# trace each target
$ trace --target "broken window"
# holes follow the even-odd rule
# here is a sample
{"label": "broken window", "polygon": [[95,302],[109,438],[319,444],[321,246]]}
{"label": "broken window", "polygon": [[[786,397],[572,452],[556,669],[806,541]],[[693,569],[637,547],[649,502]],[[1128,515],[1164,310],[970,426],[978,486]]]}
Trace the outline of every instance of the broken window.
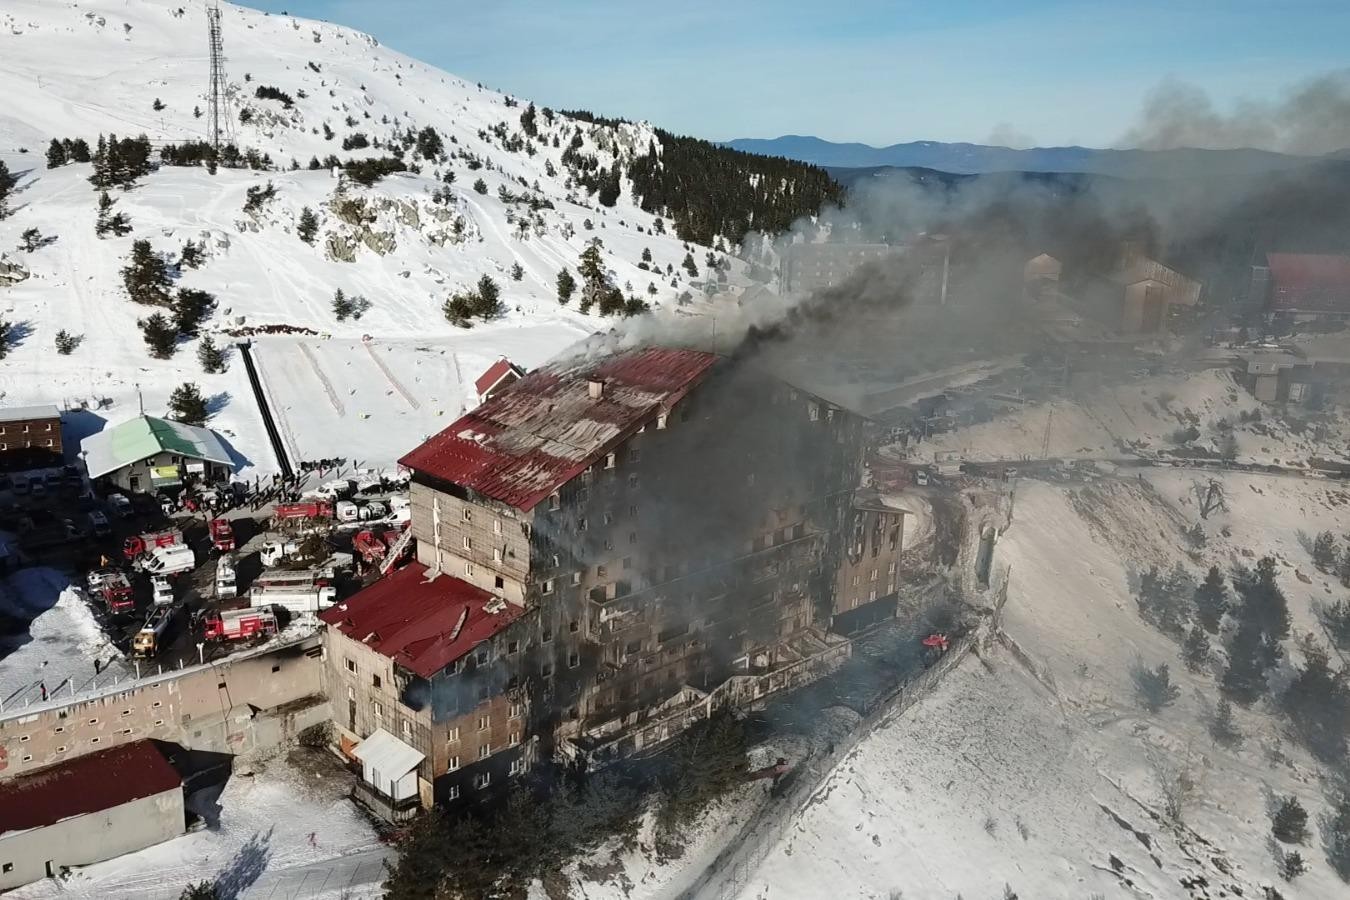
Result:
{"label": "broken window", "polygon": [[551,594],[554,589],[554,583],[552,579],[548,579],[543,582],[541,586],[541,592],[546,595]]}

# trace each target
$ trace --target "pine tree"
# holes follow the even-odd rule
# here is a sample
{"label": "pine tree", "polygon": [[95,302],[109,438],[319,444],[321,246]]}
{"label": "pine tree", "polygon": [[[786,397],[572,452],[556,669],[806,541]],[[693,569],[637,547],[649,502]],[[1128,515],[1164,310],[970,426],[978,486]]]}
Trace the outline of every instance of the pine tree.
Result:
{"label": "pine tree", "polygon": [[198,362],[206,374],[218,374],[225,371],[227,354],[225,349],[216,345],[213,339],[208,335],[202,338],[199,344],[197,354]]}
{"label": "pine tree", "polygon": [[1329,531],[1323,531],[1317,535],[1314,541],[1312,552],[1313,563],[1319,570],[1325,573],[1332,573],[1338,569],[1339,553],[1335,536]]}
{"label": "pine tree", "polygon": [[210,415],[206,401],[196,384],[185,382],[174,389],[169,400],[169,417],[177,421],[192,425],[204,425]]}
{"label": "pine tree", "polygon": [[68,162],[66,150],[64,146],[61,142],[54,138],[51,142],[47,151],[46,157],[47,167],[51,169],[57,168],[63,166]]}
{"label": "pine tree", "polygon": [[1346,587],[1350,587],[1350,546],[1347,546],[1340,555],[1340,564],[1338,568],[1338,576],[1342,585]]}
{"label": "pine tree", "polygon": [[1150,713],[1156,713],[1176,700],[1180,694],[1179,689],[1171,682],[1169,668],[1166,663],[1160,663],[1156,669],[1149,669],[1141,665],[1136,667],[1133,674],[1138,698],[1142,706]]}
{"label": "pine tree", "polygon": [[305,243],[313,245],[319,225],[317,216],[310,207],[306,206],[302,210],[296,227],[297,236]]}
{"label": "pine tree", "polygon": [[188,239],[184,244],[180,251],[179,260],[180,267],[195,269],[199,267],[204,261],[204,246]]}
{"label": "pine tree", "polygon": [[641,262],[651,263],[653,259],[651,252],[649,248],[644,247],[641,256]]}
{"label": "pine tree", "polygon": [[1237,747],[1241,742],[1241,734],[1238,730],[1235,722],[1231,703],[1226,699],[1221,699],[1217,705],[1213,719],[1210,723],[1209,732],[1214,741],[1224,747]]}
{"label": "pine tree", "polygon": [[576,288],[576,281],[568,269],[564,267],[558,274],[556,283],[557,289],[557,295],[559,303],[564,305],[569,302]]}
{"label": "pine tree", "polygon": [[11,174],[4,161],[0,159],[0,220],[8,216],[8,201],[17,182],[17,178]]}
{"label": "pine tree", "polygon": [[162,257],[154,252],[148,240],[141,239],[133,242],[131,258],[128,265],[122,269],[123,282],[129,296],[135,302],[150,305],[168,306],[171,302],[168,267]]}
{"label": "pine tree", "polygon": [[487,275],[482,275],[477,283],[476,292],[479,302],[475,313],[481,318],[485,320],[501,315],[504,310],[500,298],[500,289],[493,279]]}
{"label": "pine tree", "polygon": [[[1286,854],[1281,853],[1278,858],[1279,874],[1286,881],[1291,881],[1307,872],[1307,864],[1299,851],[1291,851]],[[1268,895],[1274,897],[1273,893]]]}
{"label": "pine tree", "polygon": [[1347,750],[1347,736],[1350,731],[1350,692],[1347,688],[1345,675],[1331,670],[1328,652],[1310,639],[1302,642],[1304,663],[1282,697],[1281,707],[1292,723],[1294,731],[1313,755],[1326,762],[1335,762],[1345,757]]}
{"label": "pine tree", "polygon": [[1333,804],[1331,814],[1326,820],[1324,844],[1328,862],[1343,881],[1350,882],[1350,790],[1343,790],[1336,798]]}
{"label": "pine tree", "polygon": [[95,232],[101,238],[110,234],[120,237],[130,233],[130,225],[125,214],[112,212],[115,203],[105,190],[100,193],[98,204],[98,213]]}
{"label": "pine tree", "polygon": [[1343,650],[1350,650],[1350,602],[1343,598],[1325,610],[1322,615],[1322,621],[1331,639],[1337,648]]}
{"label": "pine tree", "polygon": [[183,288],[178,291],[173,301],[174,325],[182,335],[194,336],[205,319],[215,307],[215,297],[209,293],[198,289]]}
{"label": "pine tree", "polygon": [[164,359],[171,357],[176,349],[178,334],[164,314],[158,312],[137,323],[142,329],[144,339],[152,355],[157,358]]}
{"label": "pine tree", "polygon": [[487,187],[485,182],[482,178],[478,178],[473,185],[473,189],[478,193],[485,196],[487,192]]}
{"label": "pine tree", "polygon": [[16,342],[13,324],[0,317],[0,360],[5,359],[8,353],[12,348]]}
{"label": "pine tree", "polygon": [[21,237],[21,245],[23,250],[28,253],[31,253],[46,243],[38,228],[29,228],[22,232]]}
{"label": "pine tree", "polygon": [[1245,620],[1240,622],[1227,646],[1229,661],[1221,681],[1221,688],[1226,696],[1245,706],[1249,706],[1266,691],[1265,667],[1263,661],[1263,643],[1261,631],[1258,625]]}
{"label": "pine tree", "polygon": [[523,268],[519,262],[514,262],[509,271],[509,274],[512,280],[518,282],[522,280],[524,272]]}
{"label": "pine tree", "polygon": [[1194,592],[1194,596],[1197,618],[1205,630],[1211,634],[1217,634],[1224,615],[1229,610],[1229,602],[1224,578],[1217,566],[1211,566],[1204,581]]}
{"label": "pine tree", "polygon": [[597,199],[601,206],[608,207],[614,207],[621,192],[621,172],[619,163],[616,159],[607,176],[601,184],[598,192]]}
{"label": "pine tree", "polygon": [[220,900],[220,894],[214,882],[204,881],[197,883],[190,883],[180,895],[179,900]]}
{"label": "pine tree", "polygon": [[341,289],[336,289],[332,303],[332,308],[335,318],[340,322],[345,321],[353,312],[353,307],[352,303]]}
{"label": "pine tree", "polygon": [[1289,844],[1303,844],[1308,837],[1307,826],[1308,817],[1306,811],[1295,796],[1288,796],[1283,798],[1272,816],[1272,833],[1277,840]]}
{"label": "pine tree", "polygon": [[682,266],[691,278],[698,277],[699,271],[693,257],[692,252],[687,252],[682,264]]}
{"label": "pine tree", "polygon": [[62,140],[62,145],[69,162],[80,163],[89,163],[91,160],[91,154],[89,146],[83,138],[77,138],[70,141]]}
{"label": "pine tree", "polygon": [[1210,641],[1204,629],[1198,625],[1193,625],[1187,633],[1182,650],[1182,658],[1189,671],[1196,673],[1203,672],[1209,663],[1210,653]]}
{"label": "pine tree", "polygon": [[70,355],[78,346],[83,338],[72,335],[67,331],[61,328],[55,336],[55,347],[59,355]]}

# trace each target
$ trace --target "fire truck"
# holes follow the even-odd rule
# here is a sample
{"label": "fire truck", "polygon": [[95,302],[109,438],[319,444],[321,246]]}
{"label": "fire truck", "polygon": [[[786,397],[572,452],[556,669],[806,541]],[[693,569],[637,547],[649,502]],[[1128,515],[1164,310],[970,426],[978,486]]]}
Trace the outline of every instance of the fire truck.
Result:
{"label": "fire truck", "polygon": [[245,608],[223,609],[204,618],[204,638],[209,641],[235,641],[276,634],[278,628],[277,619],[270,609]]}
{"label": "fire truck", "polygon": [[117,614],[134,610],[135,603],[131,584],[126,574],[119,570],[105,567],[92,570],[87,577],[87,584],[91,592],[101,599],[110,613]]}
{"label": "fire truck", "polygon": [[279,526],[286,523],[302,524],[308,520],[317,519],[328,519],[333,517],[333,507],[330,502],[321,500],[278,505],[274,508],[273,523]]}
{"label": "fire truck", "polygon": [[294,613],[316,612],[332,605],[336,599],[336,589],[334,585],[334,572],[329,567],[294,571],[277,570],[265,572],[255,580],[248,593],[251,606],[256,607],[280,606]]}
{"label": "fire truck", "polygon": [[208,525],[213,550],[218,553],[227,553],[236,549],[236,541],[231,522],[224,518],[215,518],[210,521]]}
{"label": "fire truck", "polygon": [[131,560],[156,549],[183,544],[183,536],[181,530],[174,529],[157,532],[150,532],[132,536],[125,539],[123,546],[123,552],[126,559]]}
{"label": "fire truck", "polygon": [[153,609],[142,628],[134,636],[132,642],[133,657],[149,659],[155,656],[164,648],[169,629],[176,615],[177,606],[160,606]]}

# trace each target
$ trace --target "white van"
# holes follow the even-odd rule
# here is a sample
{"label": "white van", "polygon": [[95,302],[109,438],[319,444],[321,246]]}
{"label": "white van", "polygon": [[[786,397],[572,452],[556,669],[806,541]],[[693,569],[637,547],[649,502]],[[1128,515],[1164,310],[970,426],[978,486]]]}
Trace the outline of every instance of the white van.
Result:
{"label": "white van", "polygon": [[152,600],[154,606],[171,606],[174,602],[174,595],[172,587],[167,578],[160,576],[154,576],[152,579]]}
{"label": "white van", "polygon": [[232,554],[224,554],[218,559],[215,583],[215,592],[217,600],[237,598],[237,587],[236,572]]}
{"label": "white van", "polygon": [[191,547],[184,544],[177,544],[172,546],[158,547],[136,559],[138,567],[151,576],[172,576],[193,570],[196,564],[195,555]]}

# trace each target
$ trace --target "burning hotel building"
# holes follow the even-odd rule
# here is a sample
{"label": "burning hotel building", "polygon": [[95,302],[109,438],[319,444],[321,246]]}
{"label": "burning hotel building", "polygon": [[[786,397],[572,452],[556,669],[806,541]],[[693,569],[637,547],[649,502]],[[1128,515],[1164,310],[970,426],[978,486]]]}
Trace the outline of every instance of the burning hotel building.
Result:
{"label": "burning hotel building", "polygon": [[512,383],[400,460],[412,473],[412,519],[417,561],[324,613],[328,690],[341,749],[363,762],[365,800],[393,819],[421,806],[469,799],[506,782],[546,755],[598,764],[660,744],[722,704],[744,704],[828,673],[850,653],[842,633],[895,613],[904,513],[859,496],[866,423],[859,416],[729,358],[691,350],[647,348],[594,360],[553,363]]}

